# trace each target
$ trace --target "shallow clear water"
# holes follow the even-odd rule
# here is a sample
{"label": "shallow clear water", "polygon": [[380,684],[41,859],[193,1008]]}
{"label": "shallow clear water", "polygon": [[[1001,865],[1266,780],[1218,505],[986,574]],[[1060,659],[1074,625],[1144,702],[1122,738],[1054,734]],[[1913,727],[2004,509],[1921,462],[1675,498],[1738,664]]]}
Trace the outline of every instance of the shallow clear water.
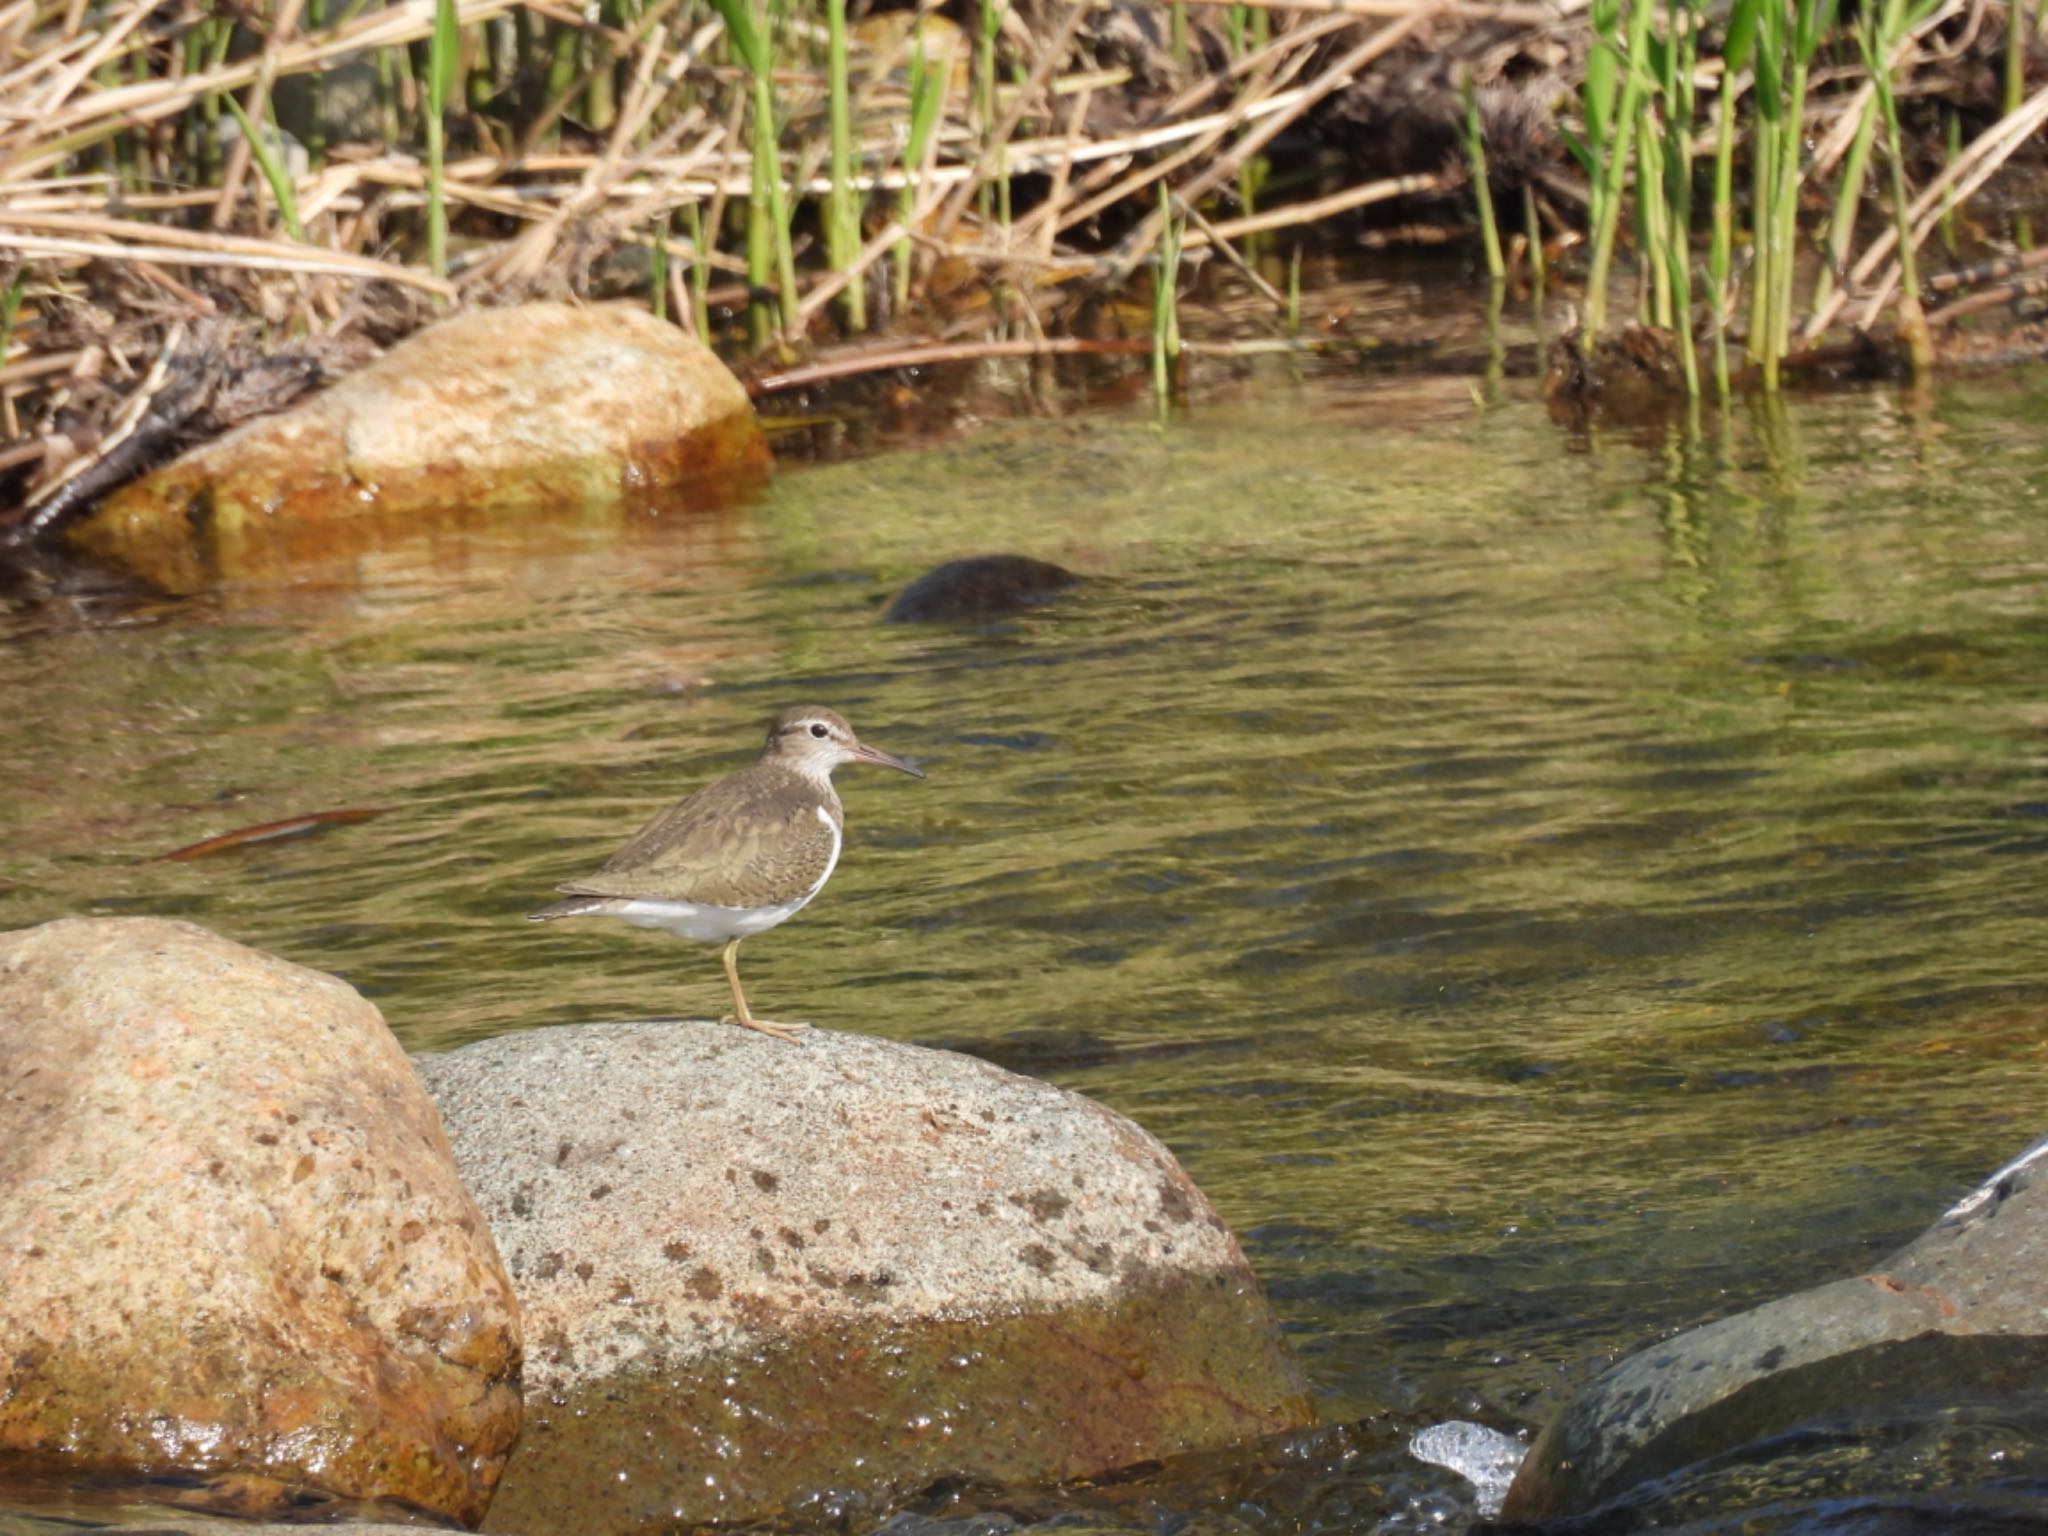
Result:
{"label": "shallow clear water", "polygon": [[[1410,1529],[1465,1516],[1457,1483],[1401,1454],[1407,1431],[1443,1418],[1530,1427],[1606,1360],[1683,1325],[1865,1265],[2044,1129],[2048,775],[2048,374],[1950,387],[1921,402],[1878,390],[1640,433],[1570,438],[1528,397],[1477,404],[1470,384],[1270,375],[1203,403],[1162,432],[1136,415],[1008,422],[912,451],[787,473],[753,505],[627,525],[398,540],[371,561],[177,604],[18,602],[0,621],[0,927],[75,913],[178,914],[355,982],[414,1049],[581,1019],[723,1010],[715,953],[632,930],[522,922],[555,882],[589,868],[661,804],[752,755],[763,720],[786,703],[824,701],[931,777],[842,771],[850,842],[826,894],[745,954],[750,996],[762,1013],[971,1051],[1086,1092],[1135,1117],[1172,1146],[1243,1238],[1312,1377],[1330,1430],[1116,1490],[1034,1496],[1001,1517],[1170,1529]],[[881,602],[931,563],[995,549],[1058,560],[1092,579],[1056,605],[985,626],[882,626]],[[155,856],[239,826],[345,805],[387,808],[377,819],[189,863]]]}

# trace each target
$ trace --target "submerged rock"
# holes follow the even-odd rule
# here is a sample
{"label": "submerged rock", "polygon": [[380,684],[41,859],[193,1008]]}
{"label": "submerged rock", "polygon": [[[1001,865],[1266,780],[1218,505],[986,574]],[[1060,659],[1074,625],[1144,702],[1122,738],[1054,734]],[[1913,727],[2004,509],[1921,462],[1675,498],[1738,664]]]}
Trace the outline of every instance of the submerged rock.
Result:
{"label": "submerged rock", "polygon": [[395,1501],[466,1522],[480,1518],[519,1425],[519,1331],[510,1287],[483,1219],[458,1180],[436,1112],[377,1011],[341,981],[247,949],[190,924],[149,919],[65,920],[0,936],[0,1026],[7,1091],[0,1099],[0,1358],[8,1362],[0,1406],[0,1490],[33,1494],[41,1484],[88,1477],[97,1487],[179,1487],[183,1500],[254,1513],[305,1497]]}
{"label": "submerged rock", "polygon": [[[1901,1459],[1902,1491],[1972,1493],[1988,1462],[1983,1433],[1958,1435],[1959,1427],[2048,1423],[2048,1142],[2011,1164],[1894,1257],[1870,1273],[1817,1287],[1688,1332],[1627,1358],[1596,1379],[1537,1437],[1502,1509],[1510,1521],[1579,1515],[1662,1478],[1676,1488],[1690,1468],[1707,1469],[1693,1502],[1711,1502],[1716,1468],[1739,1472],[1736,1509],[1783,1496],[1814,1499],[1883,1491],[1877,1455],[1884,1444],[1911,1448]],[[1769,1462],[1815,1453],[1816,1448],[1846,1465],[1847,1473],[1822,1461],[1796,1467],[1772,1483]]]}
{"label": "submerged rock", "polygon": [[793,1507],[869,1508],[948,1475],[1010,1483],[1073,1478],[1189,1449],[1224,1445],[1305,1421],[1306,1392],[1235,1240],[1167,1151],[1132,1123],[1082,1098],[961,1055],[819,1030],[794,1046],[730,1026],[681,1023],[592,1025],[508,1035],[418,1062],[515,1277],[530,1341],[527,1423],[487,1527],[528,1536],[756,1519]]}
{"label": "submerged rock", "polygon": [[732,483],[757,478],[769,457],[744,388],[709,350],[635,307],[532,303],[515,308],[464,312],[431,326],[328,389],[284,413],[256,419],[114,493],[67,532],[71,544],[171,591],[192,590],[219,576],[263,575],[373,547],[380,521],[452,523],[510,512],[588,513],[628,505],[668,505],[729,495]]}
{"label": "submerged rock", "polygon": [[1666,329],[1629,325],[1618,332],[1599,335],[1589,345],[1579,331],[1552,340],[1546,353],[1543,392],[1552,418],[1578,428],[1597,420],[1624,424],[1660,420],[1684,407],[1689,399],[1680,348],[1684,344]]}
{"label": "submerged rock", "polygon": [[922,575],[899,592],[883,613],[884,622],[924,622],[992,617],[1013,613],[1045,602],[1078,584],[1082,578],[1058,565],[1026,557],[1005,554],[970,557],[946,563]]}

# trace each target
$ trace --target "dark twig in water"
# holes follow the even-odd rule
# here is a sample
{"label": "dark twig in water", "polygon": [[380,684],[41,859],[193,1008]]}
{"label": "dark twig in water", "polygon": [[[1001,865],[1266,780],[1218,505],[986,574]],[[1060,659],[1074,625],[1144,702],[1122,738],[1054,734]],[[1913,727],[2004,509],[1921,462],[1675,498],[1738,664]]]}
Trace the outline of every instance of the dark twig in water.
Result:
{"label": "dark twig in water", "polygon": [[760,376],[748,382],[749,394],[757,397],[866,374],[938,364],[1007,357],[1082,355],[1148,355],[1152,344],[1145,338],[1109,338],[1050,337],[1041,339],[973,341],[884,348],[861,348],[800,368]]}

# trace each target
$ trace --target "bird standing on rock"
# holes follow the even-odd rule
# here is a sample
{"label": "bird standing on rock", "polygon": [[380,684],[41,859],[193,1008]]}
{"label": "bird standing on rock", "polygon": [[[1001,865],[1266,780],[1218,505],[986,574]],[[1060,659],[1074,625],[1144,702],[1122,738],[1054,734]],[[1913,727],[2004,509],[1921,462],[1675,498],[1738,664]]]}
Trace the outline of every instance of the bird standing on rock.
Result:
{"label": "bird standing on rock", "polygon": [[534,921],[599,914],[699,942],[719,943],[737,1011],[723,1019],[791,1042],[808,1023],[784,1024],[753,1017],[741,988],[736,959],[741,941],[787,920],[818,894],[833,871],[843,845],[843,810],[830,778],[834,768],[853,761],[879,764],[921,779],[924,773],[892,754],[863,744],[843,717],[828,708],[805,706],[787,710],[773,723],[760,759],[668,807],[590,877],[557,886],[568,898],[529,914]]}

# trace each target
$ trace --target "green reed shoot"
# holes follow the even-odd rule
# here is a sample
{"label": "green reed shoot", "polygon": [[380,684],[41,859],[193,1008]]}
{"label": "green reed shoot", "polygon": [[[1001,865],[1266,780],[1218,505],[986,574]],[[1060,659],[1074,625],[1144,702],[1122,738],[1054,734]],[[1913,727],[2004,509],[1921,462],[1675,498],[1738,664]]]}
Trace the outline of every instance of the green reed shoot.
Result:
{"label": "green reed shoot", "polygon": [[[306,77],[308,104],[305,145],[310,168],[317,171],[325,167],[327,147],[325,97],[325,71],[313,70]],[[327,0],[307,0],[305,11],[308,34],[316,35],[326,30],[329,22]]]}
{"label": "green reed shoot", "polygon": [[669,244],[669,215],[663,214],[655,223],[653,239],[651,283],[652,289],[652,313],[658,321],[666,321],[671,268]]}
{"label": "green reed shoot", "polygon": [[[1944,187],[1939,225],[1944,246],[1952,261],[1958,256],[1955,226],[1956,202],[1951,184]],[[1952,109],[1946,115],[1946,165],[1953,165],[1960,157],[1962,150],[1962,131],[1960,114]]]}
{"label": "green reed shoot", "polygon": [[1732,386],[1727,343],[1727,320],[1734,296],[1731,285],[1734,219],[1733,179],[1734,113],[1733,79],[1743,66],[1736,62],[1732,44],[1724,53],[1724,67],[1716,107],[1716,130],[1708,269],[1709,297],[1717,395],[1726,400]]}
{"label": "green reed shoot", "polygon": [[1475,88],[1469,70],[1460,80],[1464,120],[1463,141],[1468,168],[1472,181],[1489,277],[1497,283],[1505,279],[1506,271],[1489,183],[1481,120]]}
{"label": "green reed shoot", "polygon": [[[997,120],[997,102],[995,88],[995,45],[1007,6],[1007,0],[980,0],[979,25],[975,33],[975,83],[976,109],[982,130],[984,154],[994,157],[996,183],[1001,186],[1003,207],[1008,205],[1008,178],[999,147],[993,143]],[[977,187],[977,208],[984,222],[992,218],[991,183],[984,181]]]}
{"label": "green reed shoot", "polygon": [[446,277],[448,227],[445,188],[445,113],[455,85],[461,47],[456,0],[436,0],[434,25],[429,42],[429,57],[424,127],[427,159],[427,237],[429,270],[437,277]]}
{"label": "green reed shoot", "polygon": [[[609,47],[600,32],[585,39],[589,57],[583,77],[581,120],[586,127],[599,133],[611,128],[617,117],[616,88]],[[597,21],[616,32],[630,28],[632,18],[627,8],[614,0],[604,0],[597,8]]]}
{"label": "green reed shoot", "polygon": [[[1917,254],[1904,169],[1905,152],[1889,64],[1894,46],[1918,18],[1908,13],[1906,0],[1876,0],[1865,5],[1857,35],[1885,129],[1893,216],[1896,222],[1898,259],[1900,264],[1899,337],[1905,343],[1915,378],[1923,378],[1931,366],[1931,349],[1920,301]],[[1932,0],[1920,0],[1920,5],[1931,10]]]}
{"label": "green reed shoot", "polygon": [[937,66],[927,63],[923,35],[919,33],[908,71],[910,114],[904,152],[905,183],[899,192],[899,218],[906,232],[898,242],[895,255],[895,302],[899,312],[907,306],[912,273],[913,242],[909,233],[921,191],[921,177],[927,151],[940,117],[951,69],[951,49],[942,50]]}
{"label": "green reed shoot", "polygon": [[1697,109],[1695,79],[1698,38],[1698,15],[1691,7],[1672,7],[1669,33],[1654,50],[1659,76],[1662,140],[1659,147],[1664,177],[1665,223],[1662,240],[1653,255],[1664,273],[1670,311],[1668,323],[1674,330],[1689,397],[1699,395],[1699,381],[1692,332],[1692,258],[1691,237],[1694,177],[1693,132]]}
{"label": "green reed shoot", "polygon": [[1287,336],[1291,339],[1298,339],[1301,333],[1301,284],[1302,246],[1298,243],[1291,248],[1287,278],[1285,320]]}
{"label": "green reed shoot", "polygon": [[[858,261],[861,242],[861,208],[853,188],[853,161],[846,0],[827,0],[831,186],[826,217],[827,258],[835,271],[847,271]],[[866,330],[865,283],[858,279],[848,282],[840,295],[848,324],[854,331]]]}
{"label": "green reed shoot", "polygon": [[1152,356],[1155,397],[1162,421],[1168,412],[1171,395],[1172,367],[1181,354],[1177,294],[1184,220],[1173,210],[1171,192],[1162,180],[1159,190],[1162,226],[1153,274]]}
{"label": "green reed shoot", "polygon": [[685,217],[691,244],[691,259],[689,282],[691,310],[695,333],[699,339],[709,345],[711,338],[708,299],[711,271],[706,236],[706,226],[701,205],[694,202],[685,206]]}
{"label": "green reed shoot", "polygon": [[[1807,83],[1812,60],[1833,22],[1837,0],[1792,0],[1788,31],[1783,6],[1773,3],[1769,9],[1783,67],[1777,72],[1781,100],[1770,197],[1756,215],[1765,226],[1760,246],[1769,256],[1768,274],[1760,273],[1757,282],[1765,288],[1764,380],[1767,390],[1777,388],[1780,362],[1789,349],[1793,282],[1796,251],[1798,191],[1802,179],[1801,152]],[[1764,53],[1759,49],[1759,91],[1762,87],[1761,69]]]}
{"label": "green reed shoot", "polygon": [[292,179],[281,157],[281,141],[269,127],[268,117],[265,130],[258,130],[239,101],[231,95],[224,95],[223,101],[235,119],[258,167],[270,189],[286,232],[293,241],[305,241],[305,231],[299,217]]}
{"label": "green reed shoot", "polygon": [[1836,196],[1824,244],[1824,258],[1815,282],[1812,303],[1817,310],[1829,297],[1840,273],[1845,270],[1854,236],[1856,219],[1868,173],[1869,161],[1879,111],[1875,93],[1864,105],[1849,149],[1843,159]]}
{"label": "green reed shoot", "polygon": [[583,34],[579,27],[557,27],[554,32],[542,99],[549,104],[563,101],[572,89],[581,72],[581,54],[583,47]]}
{"label": "green reed shoot", "polygon": [[[2008,115],[2020,108],[2025,96],[2025,63],[2029,34],[2038,21],[2041,0],[2008,0],[2008,33],[2002,97],[2002,111]],[[2031,248],[2033,240],[2031,219],[2024,211],[2014,216],[2014,240],[2021,249]],[[2030,9],[2036,13],[2032,19],[2029,15]]]}
{"label": "green reed shoot", "polygon": [[1658,132],[1653,100],[1646,92],[1639,104],[1639,117],[1635,134],[1637,263],[1640,275],[1638,287],[1638,319],[1640,324],[1671,330],[1674,311],[1670,270],[1664,255],[1673,242],[1662,138]]}
{"label": "green reed shoot", "polygon": [[[219,155],[219,124],[224,93],[208,92],[200,100],[200,111],[202,122],[201,142],[204,146],[202,180],[208,185],[218,184],[223,168]],[[209,73],[221,66],[232,43],[234,28],[232,19],[216,16],[201,24],[200,34],[205,38],[203,60],[196,72]]]}
{"label": "green reed shoot", "polygon": [[[13,280],[0,294],[0,369],[8,363],[16,319],[26,292],[28,278],[26,268],[17,272]],[[10,439],[21,434],[12,398],[0,388],[0,427]]]}
{"label": "green reed shoot", "polygon": [[2030,24],[2028,0],[2008,0],[2008,31],[2004,67],[2002,99],[2002,113],[2009,115],[2021,106],[2025,95],[2024,65]]}
{"label": "green reed shoot", "polygon": [[[753,140],[753,160],[748,209],[748,250],[749,282],[757,291],[769,287],[771,263],[784,332],[793,337],[800,327],[799,301],[788,212],[777,149],[778,137],[774,110],[772,76],[773,58],[769,35],[758,25],[747,0],[710,0],[724,20],[731,45],[752,80],[751,129]],[[764,344],[766,315],[753,306],[754,343]]]}
{"label": "green reed shoot", "polygon": [[28,276],[25,268],[18,271],[13,280],[4,291],[0,291],[0,367],[4,367],[8,359],[15,322],[26,291]]}
{"label": "green reed shoot", "polygon": [[1522,201],[1525,239],[1527,244],[1530,264],[1533,302],[1540,318],[1547,276],[1543,232],[1534,186],[1526,180],[1522,187]]}
{"label": "green reed shoot", "polygon": [[[1258,212],[1264,190],[1273,166],[1267,157],[1254,155],[1240,167],[1237,178],[1237,188],[1241,215],[1248,217]],[[1256,265],[1265,248],[1265,235],[1255,231],[1242,237],[1241,251],[1247,261]]]}
{"label": "green reed shoot", "polygon": [[1590,12],[1594,36],[1581,93],[1587,138],[1575,147],[1589,176],[1592,247],[1584,338],[1587,344],[1604,329],[1608,285],[1638,113],[1646,79],[1643,63],[1648,40],[1651,6],[1644,2],[1624,7],[1624,0],[1594,0]]}

